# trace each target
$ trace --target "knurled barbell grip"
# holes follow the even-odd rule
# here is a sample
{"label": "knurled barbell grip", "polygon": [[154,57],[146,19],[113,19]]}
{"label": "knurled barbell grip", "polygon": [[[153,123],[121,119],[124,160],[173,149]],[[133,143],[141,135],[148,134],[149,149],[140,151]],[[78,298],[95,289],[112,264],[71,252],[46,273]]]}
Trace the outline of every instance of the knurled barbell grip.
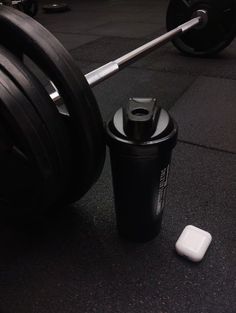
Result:
{"label": "knurled barbell grip", "polygon": [[[197,10],[195,17],[185,23],[180,25],[174,29],[153,40],[130,52],[121,57],[102,66],[86,74],[85,77],[87,80],[89,85],[92,87],[98,84],[140,58],[168,42],[174,38],[184,33],[198,25],[204,22],[205,18],[204,17],[205,15],[207,21],[207,12],[204,10]],[[60,100],[60,96],[52,82],[52,84],[55,90],[50,96],[56,104]]]}

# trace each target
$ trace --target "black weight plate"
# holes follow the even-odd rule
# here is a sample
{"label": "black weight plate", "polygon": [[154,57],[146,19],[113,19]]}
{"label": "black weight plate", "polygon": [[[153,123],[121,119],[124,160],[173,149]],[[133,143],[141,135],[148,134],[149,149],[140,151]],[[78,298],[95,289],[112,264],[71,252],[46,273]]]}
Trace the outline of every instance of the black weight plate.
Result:
{"label": "black weight plate", "polygon": [[27,54],[42,68],[55,84],[60,91],[67,106],[70,116],[70,121],[75,131],[74,132],[76,136],[75,145],[76,151],[79,151],[77,165],[77,170],[75,167],[76,179],[83,195],[99,175],[103,165],[105,148],[102,119],[92,92],[85,79],[76,66],[75,62],[64,48],[50,33],[34,20],[24,15],[20,12],[14,11],[8,8],[4,8],[0,13],[0,31],[3,31],[2,41],[6,38],[5,42],[9,42],[9,36],[13,40],[17,47]]}
{"label": "black weight plate", "polygon": [[69,10],[69,7],[67,3],[51,3],[53,4],[44,5],[42,8],[45,13],[60,13],[65,12]]}
{"label": "black weight plate", "polygon": [[69,53],[54,36],[41,25],[33,19],[20,12],[7,7],[0,8],[0,28],[1,42],[5,45],[9,45],[9,41],[17,46],[17,48],[30,57],[46,74],[53,81],[64,101],[70,115],[70,123],[76,139],[74,143],[77,160],[74,172],[74,180],[78,187],[78,198],[84,194],[98,178],[103,167],[105,156],[105,143],[103,123],[99,109],[94,96],[84,76],[77,67],[77,65]]}
{"label": "black weight plate", "polygon": [[26,68],[23,63],[3,47],[0,46],[0,66],[21,90],[34,107],[47,133],[46,136],[49,137],[45,139],[48,143],[51,149],[51,154],[53,158],[57,172],[58,193],[62,196],[68,184],[71,170],[71,161],[70,140],[68,130],[54,103],[44,88],[34,75]]}
{"label": "black weight plate", "polygon": [[[52,205],[55,201],[57,194],[56,179],[53,162],[44,141],[42,139],[44,131],[40,120],[32,105],[16,85],[9,78],[1,69],[0,71],[0,89],[1,99],[0,112],[1,132],[5,131],[9,136],[8,140],[3,141],[1,152],[1,161],[0,165],[1,169],[0,182],[0,203],[1,209],[7,208],[9,210],[21,214],[21,210],[32,211],[35,209],[44,209]],[[4,158],[7,162],[2,162]]]}
{"label": "black weight plate", "polygon": [[174,39],[173,40],[174,45],[182,52],[189,55],[202,57],[214,55],[228,46],[234,38],[236,34],[236,1],[234,0],[171,0],[168,8],[166,21],[168,31],[191,19],[195,11],[202,9],[208,11],[208,21],[205,27],[201,29],[193,29],[182,35]]}

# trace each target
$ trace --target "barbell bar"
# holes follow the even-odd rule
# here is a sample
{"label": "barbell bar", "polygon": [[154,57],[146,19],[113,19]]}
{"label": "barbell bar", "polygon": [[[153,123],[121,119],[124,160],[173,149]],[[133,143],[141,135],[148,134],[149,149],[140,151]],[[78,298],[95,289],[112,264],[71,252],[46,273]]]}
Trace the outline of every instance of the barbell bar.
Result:
{"label": "barbell bar", "polygon": [[[207,19],[208,19],[206,10],[197,10],[194,14],[195,17],[179,26],[164,34],[143,45],[124,55],[115,60],[108,63],[84,75],[91,88],[97,85],[113,75],[123,69],[127,66],[148,54],[152,51],[162,46],[170,41],[174,38],[183,34],[187,32],[195,27],[203,28],[207,23]],[[55,91],[50,94],[51,99],[57,104],[58,101],[60,101],[60,96],[53,83],[51,81],[51,84],[55,90]]]}
{"label": "barbell bar", "polygon": [[[187,55],[201,57],[207,57],[216,54],[229,45],[234,38],[236,33],[236,0],[226,0],[222,2],[218,0],[171,0],[168,7],[166,20],[168,32],[160,36],[117,59],[106,64],[86,74],[85,77],[91,88],[118,72],[122,69],[154,50],[162,46],[170,41],[183,53]],[[55,89],[50,95],[55,103],[61,104],[59,92]]]}

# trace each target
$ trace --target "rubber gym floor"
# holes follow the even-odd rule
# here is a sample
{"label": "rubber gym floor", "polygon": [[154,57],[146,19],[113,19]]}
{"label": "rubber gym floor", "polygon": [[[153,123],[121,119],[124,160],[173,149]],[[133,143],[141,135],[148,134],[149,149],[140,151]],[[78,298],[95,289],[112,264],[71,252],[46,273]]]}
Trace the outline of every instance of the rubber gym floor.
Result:
{"label": "rubber gym floor", "polygon": [[[1,254],[0,261],[0,313],[7,313],[89,313],[93,312],[106,313],[236,313],[236,237],[236,122],[236,40],[216,57],[199,59],[182,56],[170,43],[130,66],[93,89],[105,121],[131,97],[157,97],[160,105],[168,110],[179,125],[179,136],[177,145],[173,152],[167,197],[161,234],[153,241],[143,244],[136,244],[122,241],[117,234],[115,220],[111,175],[108,155],[102,176],[84,198],[71,207],[33,223],[1,222],[0,239]],[[36,19],[51,31],[69,50],[84,73],[124,54],[159,35],[165,31],[165,18],[168,1],[162,0],[86,0],[69,1],[71,12],[47,15],[40,11]],[[213,240],[204,260],[196,265],[175,254],[175,243],[184,227],[190,224],[211,232]]]}

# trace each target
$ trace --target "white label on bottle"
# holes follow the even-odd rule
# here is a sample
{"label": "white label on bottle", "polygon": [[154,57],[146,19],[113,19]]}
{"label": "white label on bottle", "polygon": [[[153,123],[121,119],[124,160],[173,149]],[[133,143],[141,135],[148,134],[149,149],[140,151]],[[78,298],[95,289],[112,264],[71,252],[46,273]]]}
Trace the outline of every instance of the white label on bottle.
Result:
{"label": "white label on bottle", "polygon": [[156,215],[159,215],[163,209],[165,204],[166,193],[168,181],[169,171],[170,166],[168,165],[166,168],[162,169],[160,176],[160,180],[158,194],[157,202]]}

